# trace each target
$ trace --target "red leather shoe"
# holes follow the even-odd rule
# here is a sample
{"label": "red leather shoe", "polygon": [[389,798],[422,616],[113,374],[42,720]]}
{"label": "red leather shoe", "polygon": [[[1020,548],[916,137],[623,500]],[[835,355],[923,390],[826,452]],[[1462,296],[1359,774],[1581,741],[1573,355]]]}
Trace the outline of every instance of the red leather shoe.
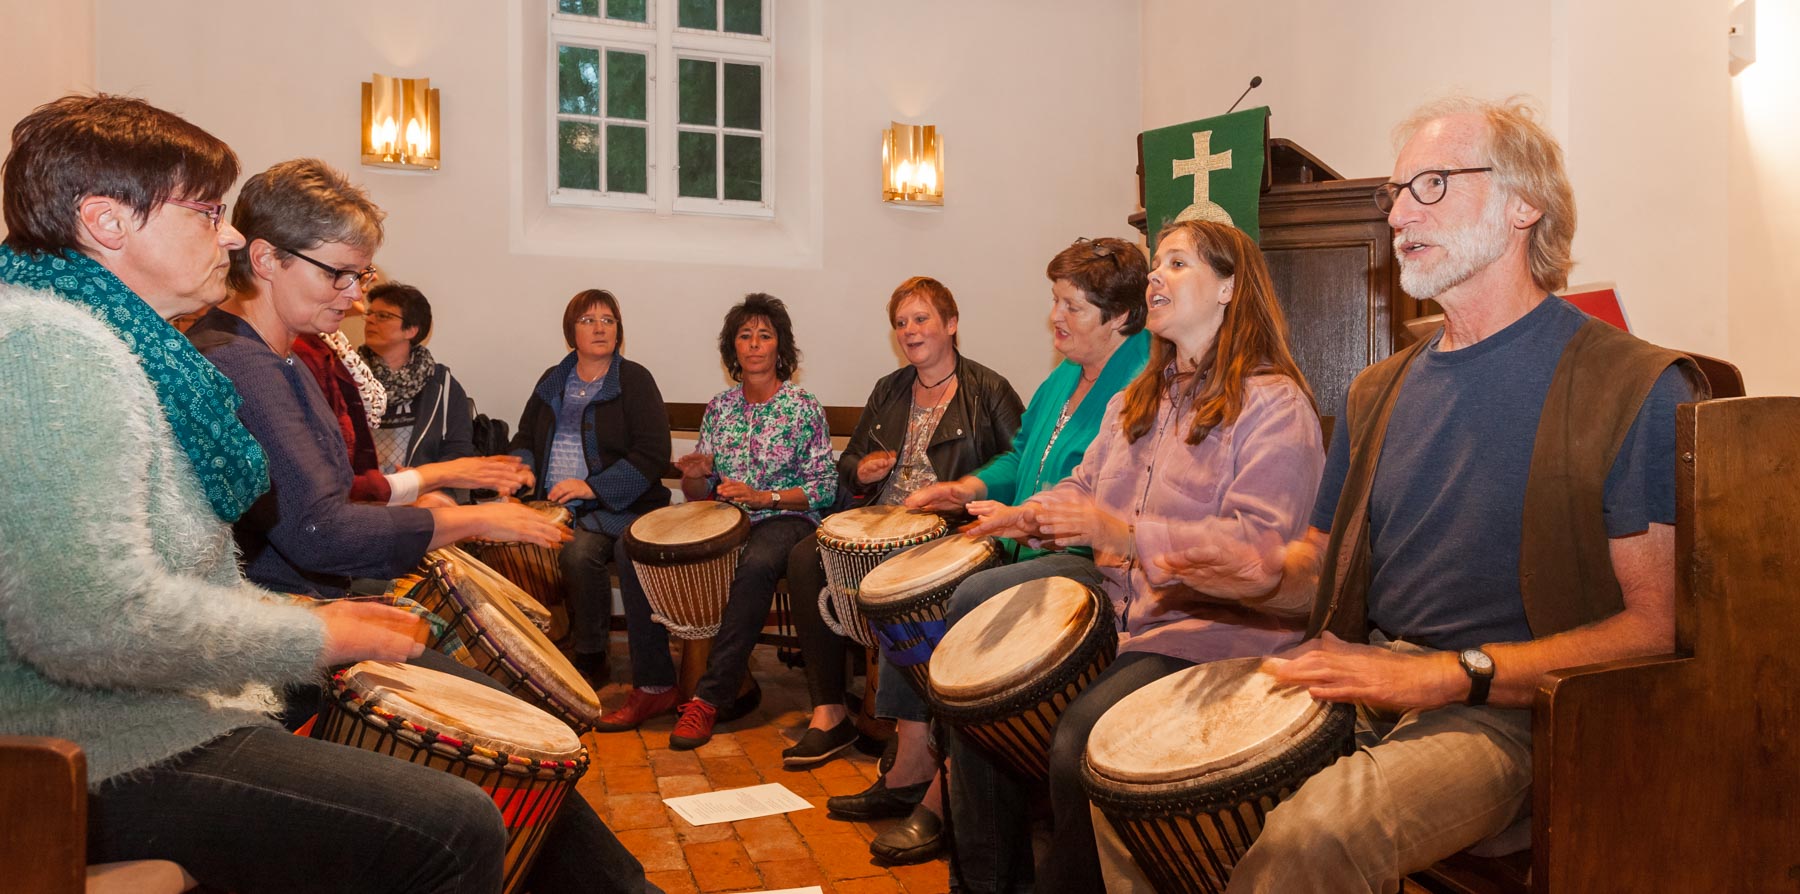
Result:
{"label": "red leather shoe", "polygon": [[672,687],[664,692],[652,694],[633,686],[624,705],[613,711],[602,715],[594,725],[594,730],[602,732],[616,732],[633,730],[649,719],[672,711],[680,698],[678,690]]}
{"label": "red leather shoe", "polygon": [[680,706],[680,715],[669,738],[669,747],[673,750],[690,750],[703,745],[710,740],[717,717],[718,708],[696,697]]}

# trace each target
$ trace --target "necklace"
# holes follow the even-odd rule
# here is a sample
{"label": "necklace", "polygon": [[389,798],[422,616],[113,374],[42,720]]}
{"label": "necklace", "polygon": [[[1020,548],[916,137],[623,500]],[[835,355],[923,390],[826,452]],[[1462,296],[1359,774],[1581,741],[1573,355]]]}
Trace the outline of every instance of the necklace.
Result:
{"label": "necklace", "polygon": [[941,386],[952,378],[956,376],[957,372],[954,367],[950,373],[945,376],[932,385],[919,385],[924,390],[929,391],[937,388]]}

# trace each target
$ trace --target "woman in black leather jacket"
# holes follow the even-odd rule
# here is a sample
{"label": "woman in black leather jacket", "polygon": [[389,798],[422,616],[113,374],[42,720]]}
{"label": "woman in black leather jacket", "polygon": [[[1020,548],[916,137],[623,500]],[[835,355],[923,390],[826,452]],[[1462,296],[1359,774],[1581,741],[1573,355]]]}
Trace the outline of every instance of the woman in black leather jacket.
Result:
{"label": "woman in black leather jacket", "polygon": [[[907,365],[877,381],[839,463],[838,510],[869,505],[899,505],[909,494],[937,482],[958,480],[1009,448],[1020,423],[1024,405],[1010,383],[998,373],[961,355],[957,345],[958,310],[952,293],[934,278],[913,277],[900,284],[887,303],[888,319]],[[813,711],[810,726],[800,742],[783,753],[788,767],[805,767],[824,762],[853,743],[858,735],[844,703],[845,667],[850,641],[831,632],[819,617],[818,594],[825,581],[815,538],[806,538],[790,552],[788,578],[793,617],[801,639]],[[926,706],[884,657],[876,712],[897,719],[900,742],[894,766],[865,793],[831,799],[833,815],[856,820],[908,815],[916,810],[932,814],[924,825],[933,828],[941,811],[928,796],[937,764],[926,746]],[[872,852],[894,862],[919,862],[935,854],[937,835],[906,831],[910,823],[891,830],[907,840],[889,844],[886,834],[871,844]]]}

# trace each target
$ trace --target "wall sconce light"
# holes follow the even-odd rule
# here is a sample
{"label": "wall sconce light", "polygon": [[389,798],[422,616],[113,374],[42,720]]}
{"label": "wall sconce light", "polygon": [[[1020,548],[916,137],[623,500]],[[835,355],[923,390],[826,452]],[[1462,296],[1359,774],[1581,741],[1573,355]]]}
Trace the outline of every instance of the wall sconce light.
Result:
{"label": "wall sconce light", "polygon": [[883,200],[887,203],[904,206],[941,206],[943,202],[943,143],[933,125],[907,125],[894,122],[883,134]]}
{"label": "wall sconce light", "polygon": [[1729,62],[1729,70],[1732,75],[1738,74],[1756,60],[1755,13],[1755,0],[1744,0],[1732,9],[1729,16],[1728,46]]}
{"label": "wall sconce light", "polygon": [[429,78],[395,78],[374,74],[371,82],[362,83],[362,161],[364,165],[413,170],[436,170],[440,167],[439,112],[439,91],[430,87]]}

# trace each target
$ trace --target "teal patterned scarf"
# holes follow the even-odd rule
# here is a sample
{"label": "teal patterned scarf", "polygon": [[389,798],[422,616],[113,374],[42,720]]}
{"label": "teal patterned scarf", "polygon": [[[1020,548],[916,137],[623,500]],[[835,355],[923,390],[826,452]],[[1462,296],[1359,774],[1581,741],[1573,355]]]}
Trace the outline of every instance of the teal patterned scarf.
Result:
{"label": "teal patterned scarf", "polygon": [[188,457],[216,516],[233,523],[270,487],[265,453],[235,415],[242,402],[229,379],[192,347],[186,339],[105,267],[74,249],[57,254],[21,252],[0,245],[0,281],[49,292],[86,308],[112,329],[130,349],[153,384],[164,415]]}

